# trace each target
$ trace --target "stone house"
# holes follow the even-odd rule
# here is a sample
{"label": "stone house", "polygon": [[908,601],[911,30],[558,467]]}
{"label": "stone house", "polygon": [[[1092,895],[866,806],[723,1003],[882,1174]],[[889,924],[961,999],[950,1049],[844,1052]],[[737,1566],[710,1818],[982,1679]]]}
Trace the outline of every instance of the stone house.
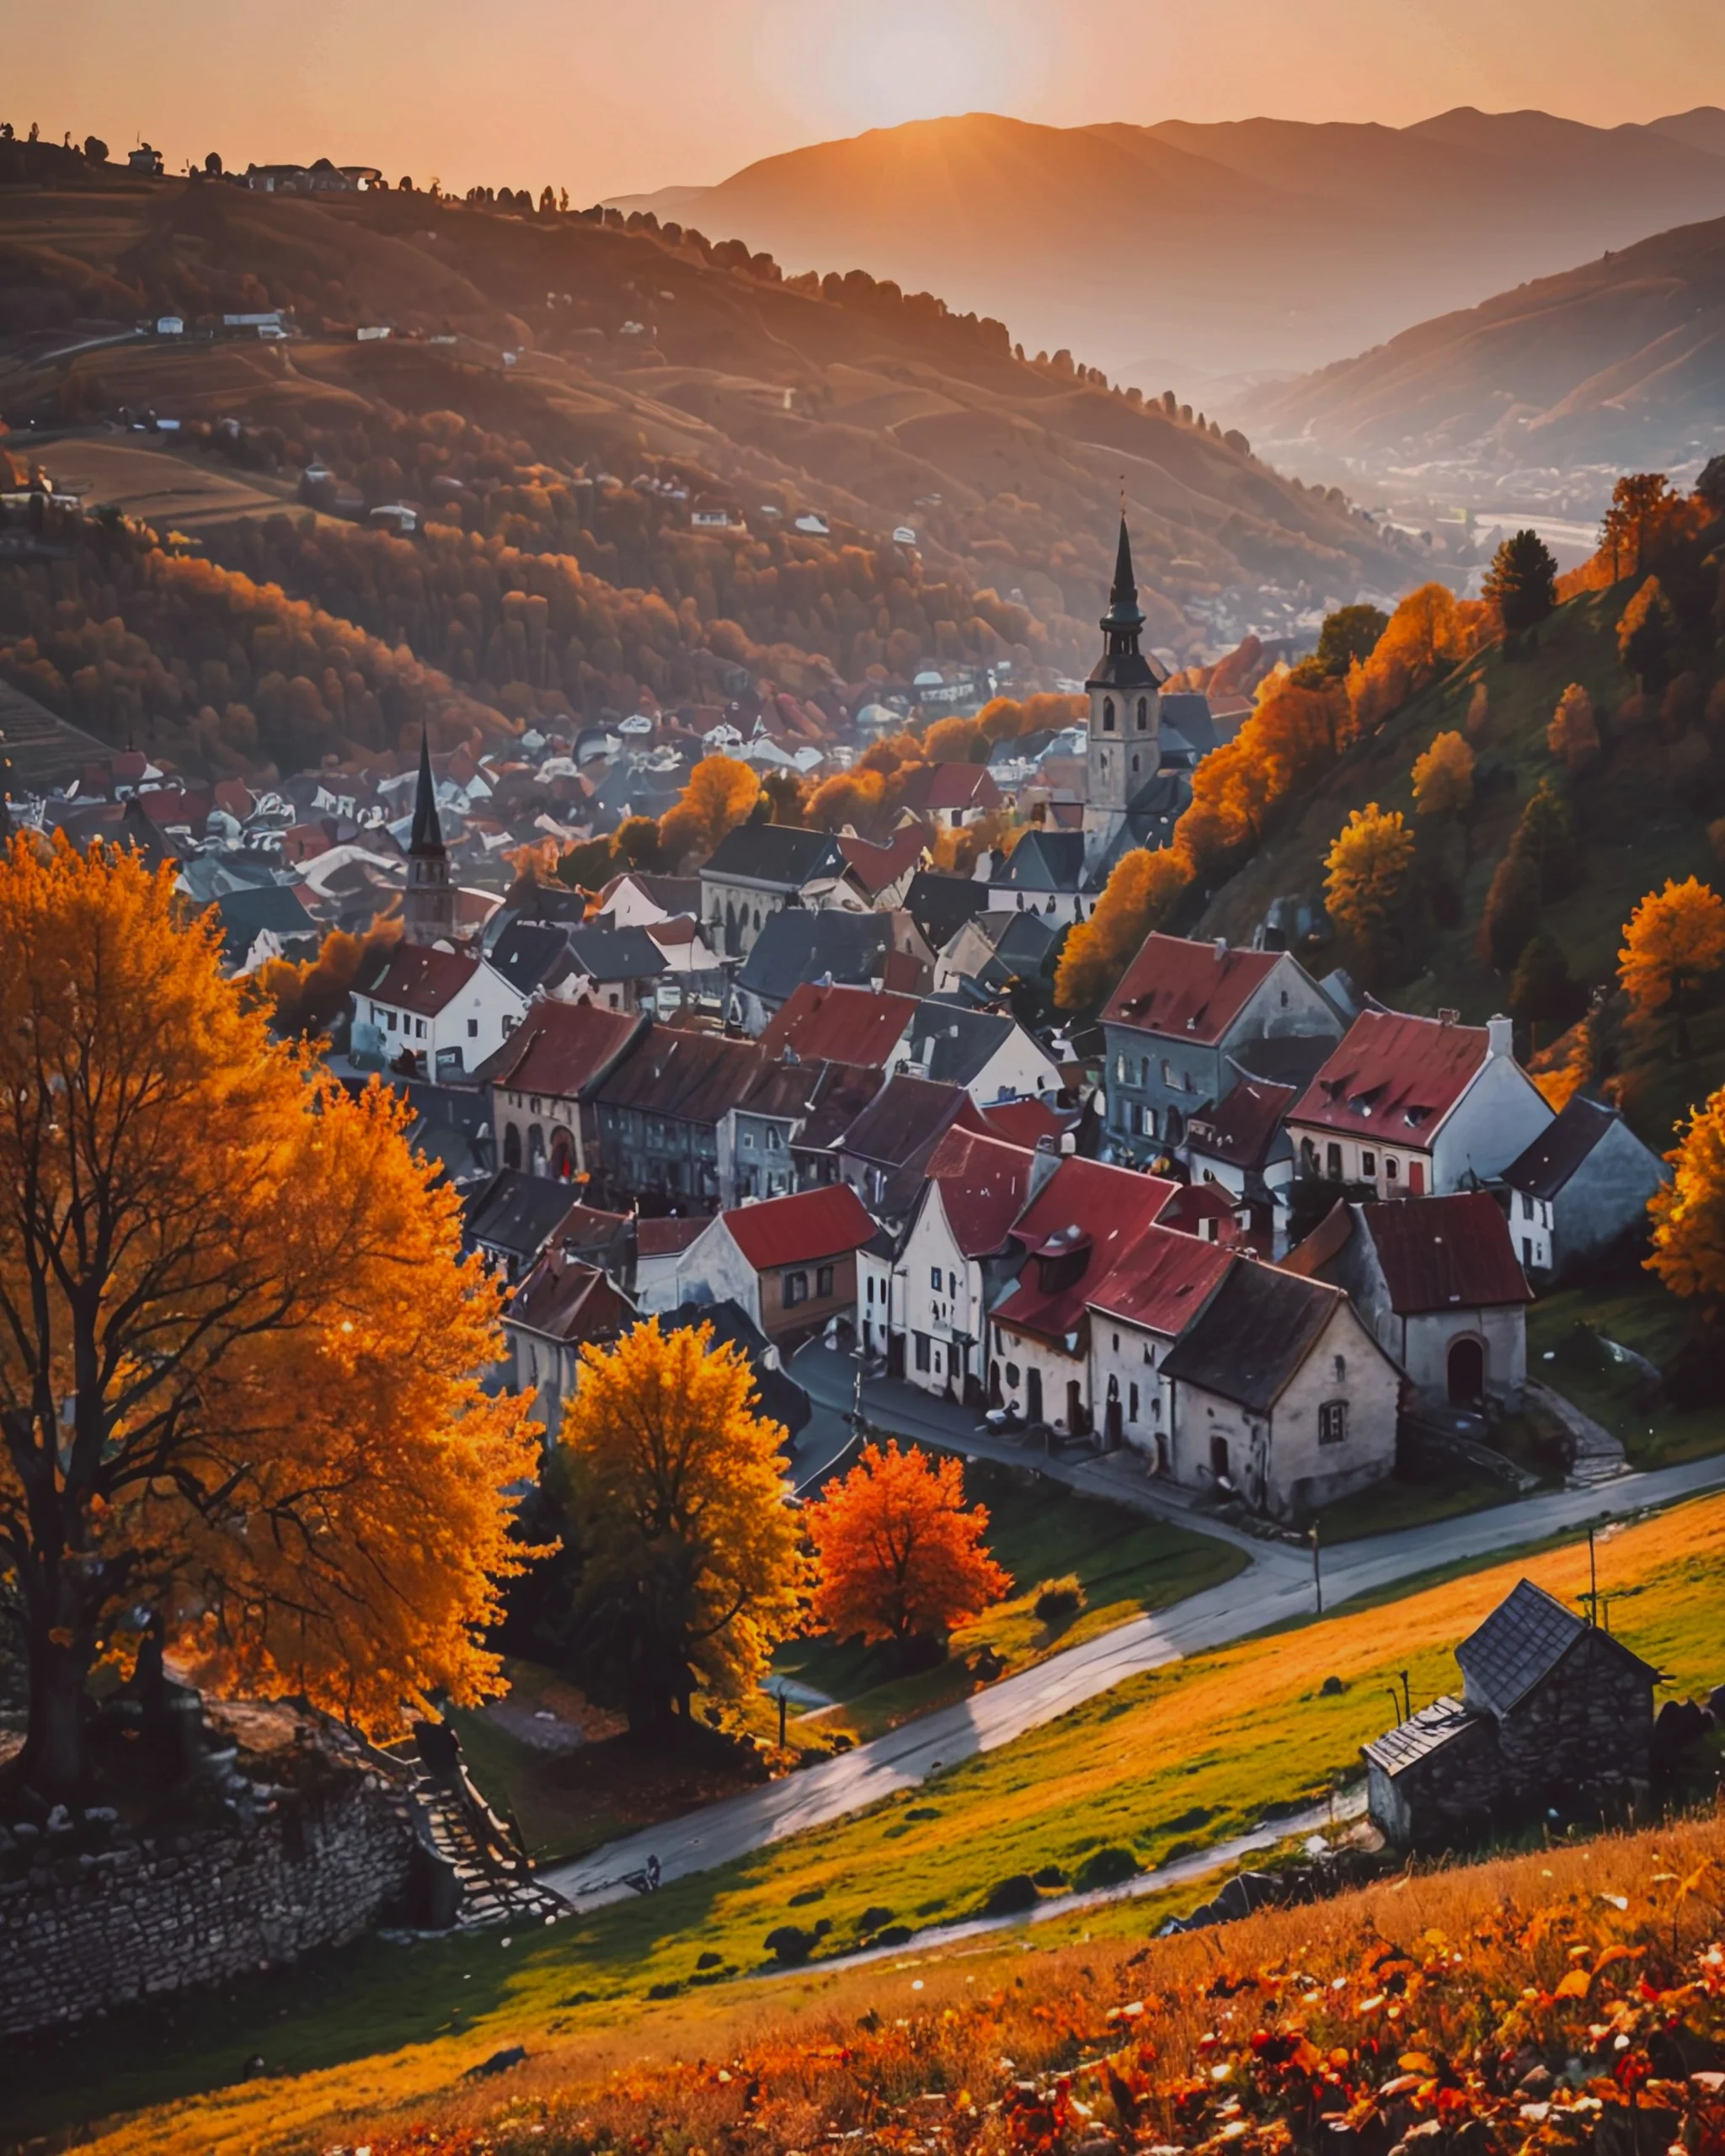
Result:
{"label": "stone house", "polygon": [[1442,1847],[1478,1837],[1555,1803],[1568,1817],[1644,1795],[1651,1775],[1654,1689],[1660,1673],[1622,1644],[1525,1578],[1455,1652],[1465,1683],[1462,1698],[1440,1698],[1365,1748],[1370,1816],[1388,1839],[1399,1846]]}
{"label": "stone house", "polygon": [[515,1389],[535,1395],[534,1414],[544,1425],[547,1448],[556,1443],[563,1403],[575,1390],[583,1344],[608,1345],[632,1328],[638,1315],[633,1302],[605,1271],[555,1245],[547,1249],[516,1288],[504,1312],[504,1331],[510,1347],[510,1383]]}
{"label": "stone house", "polygon": [[1132,1252],[1130,1262],[1116,1267],[1092,1294],[1089,1305],[1089,1395],[1106,1449],[1122,1444],[1146,1455],[1155,1473],[1172,1472],[1173,1402],[1171,1383],[1164,1374],[1167,1354],[1228,1276],[1234,1260],[1226,1250],[1159,1223],[1146,1231]]}
{"label": "stone house", "polygon": [[1551,1108],[1514,1056],[1511,1021],[1494,1017],[1485,1027],[1464,1027],[1448,1011],[1434,1018],[1378,1010],[1362,1011],[1287,1118],[1298,1175],[1337,1184],[1367,1185],[1386,1199],[1453,1193],[1498,1177],[1553,1119]]}
{"label": "stone house", "polygon": [[1316,984],[1290,954],[1232,948],[1224,941],[1201,942],[1155,932],[1147,937],[1102,1013],[1105,1049],[1106,1141],[1117,1157],[1140,1165],[1186,1145],[1192,1119],[1210,1120],[1238,1081],[1252,1044],[1300,1039],[1332,1043],[1343,1037],[1343,1020]]}
{"label": "stone house", "polygon": [[857,1303],[857,1255],[875,1237],[876,1224],[852,1190],[839,1184],[729,1210],[716,1215],[681,1255],[676,1265],[677,1301],[701,1305],[734,1300],[770,1340],[786,1353],[820,1331],[835,1315],[853,1321]]}
{"label": "stone house", "polygon": [[796,905],[816,910],[828,904],[865,910],[862,899],[845,879],[847,866],[837,840],[830,835],[788,825],[747,824],[728,833],[701,869],[702,911],[712,942],[727,958],[746,958],[769,915]]}
{"label": "stone house", "polygon": [[369,1053],[415,1075],[437,1080],[473,1072],[498,1049],[520,1023],[527,1008],[527,998],[486,962],[472,953],[403,942],[372,962],[354,986],[352,1045],[356,1056]]}
{"label": "stone house", "polygon": [[643,1029],[591,1091],[597,1193],[607,1203],[707,1213],[722,1203],[718,1134],[724,1118],[757,1078],[765,1060],[755,1043],[652,1023]]}
{"label": "stone house", "polygon": [[1295,1522],[1385,1479],[1395,1469],[1400,1373],[1341,1289],[1242,1257],[1164,1358],[1162,1377],[1171,1395],[1167,1471],[1173,1481],[1191,1487],[1236,1491],[1257,1513]]}
{"label": "stone house", "polygon": [[1049,1049],[1015,1018],[1003,1013],[975,1010],[956,1000],[920,999],[894,1069],[933,1082],[961,1086],[980,1108],[1009,1101],[1055,1095],[1064,1085],[1062,1069]]}
{"label": "stone house", "polygon": [[1630,1129],[1620,1110],[1577,1094],[1503,1171],[1502,1180],[1511,1233],[1525,1272],[1546,1280],[1561,1281],[1594,1267],[1634,1260],[1647,1239],[1648,1201],[1671,1177],[1668,1164]]}
{"label": "stone house", "polygon": [[1034,911],[1060,926],[1083,919],[1093,910],[1098,891],[1092,891],[1087,878],[1085,833],[1032,828],[1016,843],[1010,855],[995,867],[989,883],[989,905],[991,911]]}
{"label": "stone house", "polygon": [[[1012,1226],[1035,1192],[1055,1172],[1060,1157],[1055,1150],[1033,1151],[954,1124],[948,1129],[929,1158],[920,1201],[890,1267],[891,1365],[919,1389],[981,1406],[987,1392],[988,1306],[993,1294],[1009,1280]],[[871,1316],[866,1278],[860,1319],[866,1324]]]}
{"label": "stone house", "polygon": [[502,1167],[565,1180],[591,1180],[599,1170],[598,1129],[593,1091],[644,1033],[648,1022],[634,1012],[614,1012],[594,1006],[543,1001],[531,1006],[521,1026],[474,1073],[478,1081],[489,1094],[495,1159]]}
{"label": "stone house", "polygon": [[1405,1374],[1417,1399],[1427,1407],[1481,1406],[1489,1399],[1513,1410],[1519,1406],[1526,1379],[1525,1312],[1533,1296],[1515,1255],[1503,1212],[1488,1193],[1473,1192],[1435,1198],[1337,1205],[1317,1229],[1281,1262],[1287,1271],[1341,1287]]}
{"label": "stone house", "polygon": [[892,1075],[852,1121],[837,1142],[838,1175],[882,1222],[895,1229],[902,1225],[919,1202],[932,1155],[947,1130],[960,1127],[985,1136],[991,1134],[985,1122],[963,1087],[905,1075]]}

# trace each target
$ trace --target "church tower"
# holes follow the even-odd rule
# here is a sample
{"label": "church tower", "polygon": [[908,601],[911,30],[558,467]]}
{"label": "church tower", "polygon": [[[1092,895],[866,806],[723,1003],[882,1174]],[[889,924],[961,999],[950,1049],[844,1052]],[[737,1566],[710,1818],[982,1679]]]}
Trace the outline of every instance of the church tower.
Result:
{"label": "church tower", "polygon": [[1126,522],[1122,514],[1109,607],[1100,622],[1104,640],[1103,654],[1086,685],[1089,700],[1085,830],[1087,867],[1094,867],[1105,857],[1125,826],[1130,803],[1156,776],[1160,763],[1159,670],[1139,648],[1146,619],[1139,605]]}
{"label": "church tower", "polygon": [[404,941],[424,947],[453,939],[456,923],[456,895],[438,814],[427,733],[422,728],[421,750],[408,863],[408,879],[403,904]]}

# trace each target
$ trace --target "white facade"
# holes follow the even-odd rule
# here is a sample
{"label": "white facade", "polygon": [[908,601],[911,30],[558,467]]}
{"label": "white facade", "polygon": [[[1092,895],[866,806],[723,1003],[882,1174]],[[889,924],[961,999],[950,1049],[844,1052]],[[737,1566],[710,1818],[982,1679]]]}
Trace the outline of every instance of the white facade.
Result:
{"label": "white facade", "polygon": [[[1119,1401],[1121,1438],[1127,1446],[1147,1456],[1160,1471],[1170,1471],[1173,1416],[1172,1385],[1161,1374],[1161,1364],[1176,1337],[1097,1309],[1091,1310],[1089,1380],[1092,1416],[1098,1428],[1105,1427],[1110,1401]],[[1202,1303],[1188,1314],[1196,1317]]]}
{"label": "white facade", "polygon": [[895,1283],[893,1263],[887,1256],[867,1247],[857,1253],[857,1339],[865,1357],[876,1360],[887,1358],[892,1333],[903,1329],[892,1306]]}
{"label": "white facade", "polygon": [[1435,1194],[1448,1194],[1468,1186],[1476,1178],[1484,1182],[1499,1176],[1554,1118],[1552,1109],[1512,1054],[1509,1020],[1494,1017],[1488,1022],[1491,1051],[1471,1083],[1439,1127],[1431,1147]]}
{"label": "white facade", "polygon": [[[986,1061],[964,1085],[969,1098],[982,1107],[1010,1100],[1034,1097],[1060,1090],[1062,1081],[1059,1065],[1041,1043],[1016,1022]],[[935,1035],[940,1031],[939,1006],[920,1004],[893,1066],[897,1074],[925,1075],[927,1065],[920,1053],[931,1037],[924,1029],[932,1017]]]}
{"label": "white facade", "polygon": [[471,1070],[499,1048],[521,1020],[527,1006],[526,999],[487,963],[481,960],[463,987],[435,1013],[423,1014],[368,996],[355,997],[355,1016],[377,1029],[385,1054],[393,1054],[404,1047],[425,1057],[428,1073],[435,1075],[445,1054],[459,1057],[462,1069]]}
{"label": "white facade", "polygon": [[1525,1273],[1550,1273],[1553,1268],[1553,1208],[1551,1201],[1523,1192],[1509,1191],[1509,1225],[1512,1241]]}
{"label": "white facade", "polygon": [[920,1390],[937,1394],[949,1387],[961,1396],[966,1374],[986,1383],[987,1319],[982,1266],[964,1254],[948,1220],[940,1183],[930,1183],[895,1267],[901,1303],[901,1328],[906,1338],[904,1377]]}

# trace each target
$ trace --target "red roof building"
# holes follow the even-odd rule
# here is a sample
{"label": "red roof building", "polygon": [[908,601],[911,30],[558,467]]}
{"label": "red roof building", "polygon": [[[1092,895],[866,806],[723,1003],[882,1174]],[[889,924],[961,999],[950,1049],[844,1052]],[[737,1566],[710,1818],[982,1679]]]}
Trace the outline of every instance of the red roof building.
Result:
{"label": "red roof building", "polygon": [[948,761],[911,766],[900,774],[899,806],[918,818],[927,818],[949,828],[957,828],[1002,806],[1001,791],[985,766],[965,762]]}
{"label": "red roof building", "polygon": [[1198,942],[1154,932],[1147,936],[1103,1011],[1103,1022],[1130,1026],[1142,1031],[1212,1045],[1219,1043],[1274,970],[1281,954],[1231,947],[1225,942]]}
{"label": "red roof building", "polygon": [[549,1000],[530,1006],[520,1026],[475,1073],[479,1083],[489,1086],[496,1158],[500,1165],[590,1181],[595,1171],[597,1134],[590,1094],[646,1027],[647,1021],[637,1013],[611,1011],[590,1003],[569,1004]]}
{"label": "red roof building", "polygon": [[729,1210],[717,1216],[676,1262],[677,1301],[706,1305],[729,1300],[737,1303],[773,1343],[787,1353],[824,1329],[835,1318],[853,1321],[857,1300],[857,1255],[876,1235],[876,1224],[853,1191],[839,1183]]}
{"label": "red roof building", "polygon": [[902,1048],[919,1006],[914,995],[848,985],[823,985],[806,981],[799,985],[760,1035],[760,1047],[769,1058],[778,1060],[788,1053],[802,1062],[830,1061],[883,1070],[887,1069]]}

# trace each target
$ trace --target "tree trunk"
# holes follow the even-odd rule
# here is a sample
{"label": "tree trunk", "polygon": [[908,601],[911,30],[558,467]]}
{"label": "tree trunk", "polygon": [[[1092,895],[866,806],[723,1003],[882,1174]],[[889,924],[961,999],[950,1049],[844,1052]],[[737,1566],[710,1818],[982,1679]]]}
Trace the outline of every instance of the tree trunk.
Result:
{"label": "tree trunk", "polygon": [[17,1769],[19,1779],[49,1803],[74,1799],[84,1793],[88,1766],[84,1719],[85,1680],[90,1658],[88,1642],[72,1631],[52,1623],[52,1611],[45,1611],[40,1619],[33,1617],[29,1631],[29,1693],[28,1732]]}

